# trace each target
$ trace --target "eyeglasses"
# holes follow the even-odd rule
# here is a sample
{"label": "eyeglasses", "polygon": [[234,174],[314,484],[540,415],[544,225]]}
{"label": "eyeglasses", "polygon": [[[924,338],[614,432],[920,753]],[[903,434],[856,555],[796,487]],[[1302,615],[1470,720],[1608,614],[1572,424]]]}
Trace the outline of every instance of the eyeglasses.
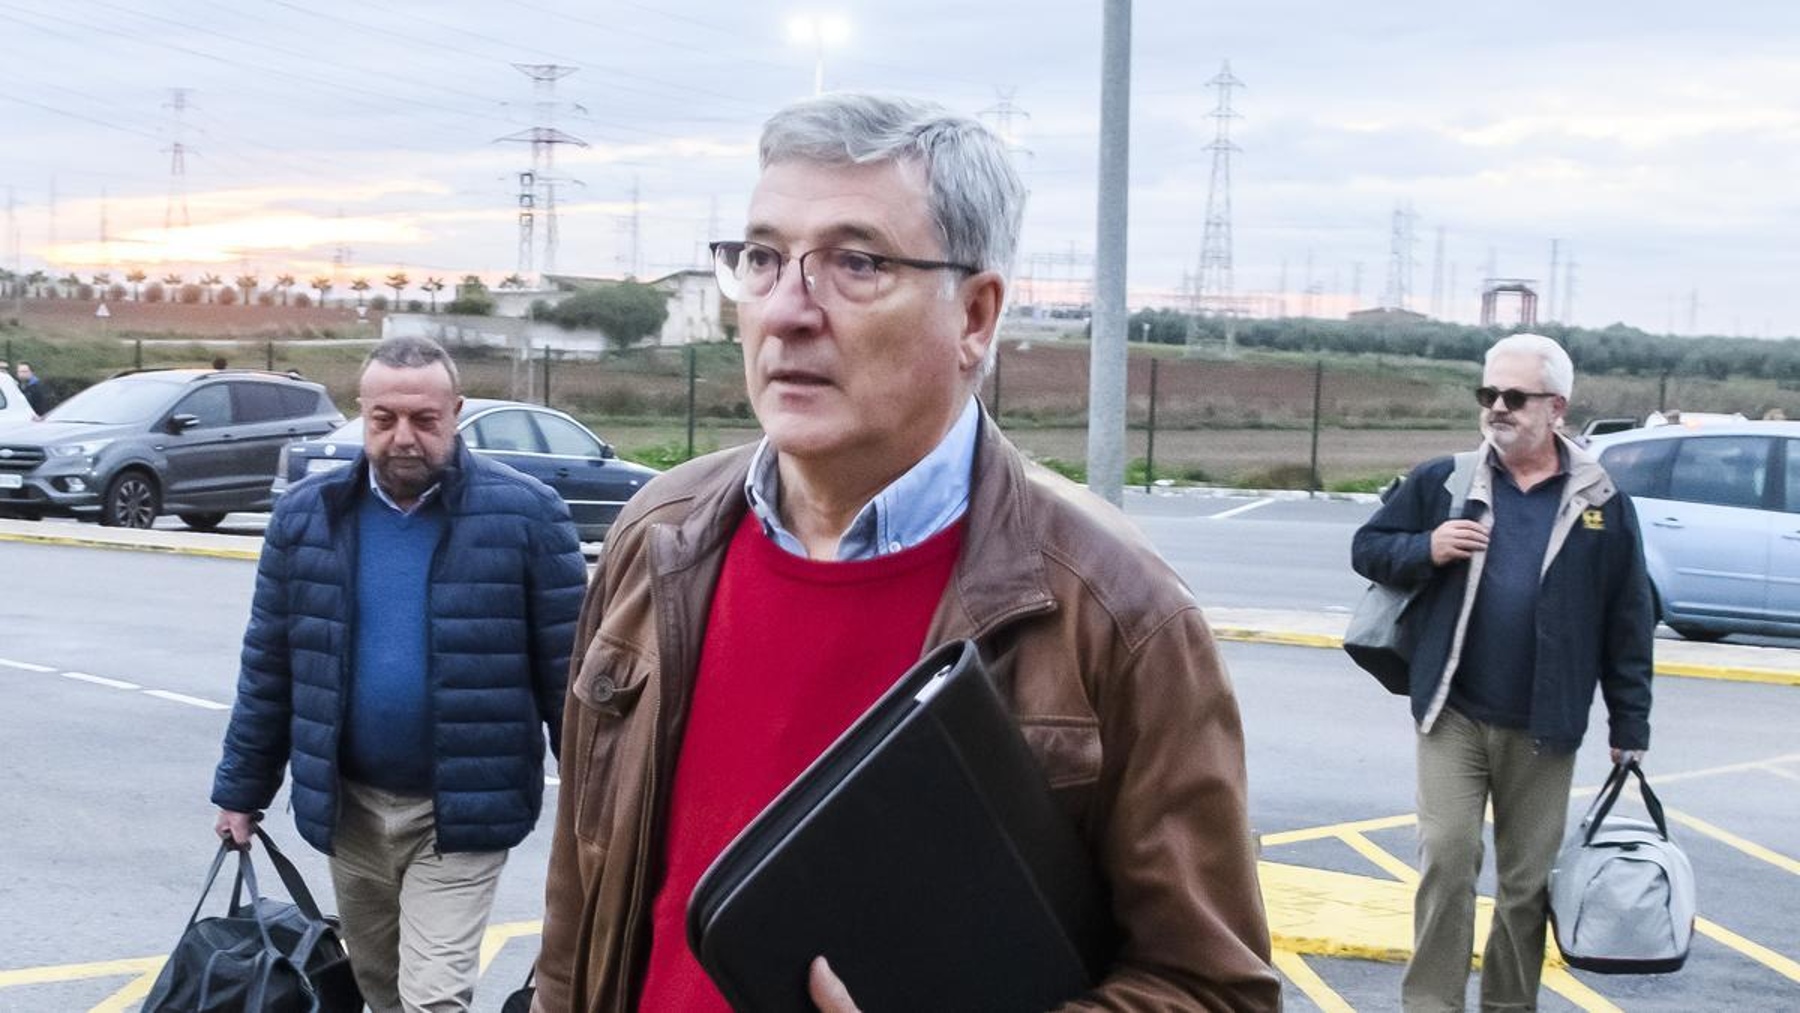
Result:
{"label": "eyeglasses", "polygon": [[1504,403],[1506,410],[1511,411],[1521,410],[1531,398],[1552,398],[1561,396],[1554,392],[1529,392],[1511,388],[1499,389],[1489,386],[1477,387],[1474,393],[1478,404],[1485,409],[1493,408],[1497,401]]}
{"label": "eyeglasses", "polygon": [[963,264],[880,255],[846,248],[815,248],[797,257],[788,256],[768,246],[754,242],[726,241],[711,243],[716,279],[724,296],[738,303],[754,302],[766,298],[776,288],[786,262],[797,259],[804,286],[812,298],[823,306],[836,303],[865,304],[876,300],[892,289],[896,279],[895,266],[924,271],[951,270],[973,275],[980,269]]}

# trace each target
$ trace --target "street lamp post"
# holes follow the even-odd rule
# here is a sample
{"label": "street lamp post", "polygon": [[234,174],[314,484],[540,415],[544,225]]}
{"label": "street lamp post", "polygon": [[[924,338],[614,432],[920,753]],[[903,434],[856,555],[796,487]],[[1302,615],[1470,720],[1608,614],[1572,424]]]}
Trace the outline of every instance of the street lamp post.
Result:
{"label": "street lamp post", "polygon": [[849,38],[849,22],[837,15],[800,15],[790,20],[789,27],[790,40],[798,44],[812,45],[815,54],[814,97],[821,95],[824,89],[824,55],[827,47],[840,45]]}

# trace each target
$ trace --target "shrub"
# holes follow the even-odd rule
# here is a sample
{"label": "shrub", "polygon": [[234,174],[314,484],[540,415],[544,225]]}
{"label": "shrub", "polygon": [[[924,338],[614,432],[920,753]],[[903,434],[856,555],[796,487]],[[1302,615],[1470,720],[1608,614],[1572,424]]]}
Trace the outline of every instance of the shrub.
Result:
{"label": "shrub", "polygon": [[668,318],[668,295],[658,288],[634,282],[621,282],[579,293],[547,311],[547,318],[565,329],[598,329],[620,345],[629,345],[657,334]]}

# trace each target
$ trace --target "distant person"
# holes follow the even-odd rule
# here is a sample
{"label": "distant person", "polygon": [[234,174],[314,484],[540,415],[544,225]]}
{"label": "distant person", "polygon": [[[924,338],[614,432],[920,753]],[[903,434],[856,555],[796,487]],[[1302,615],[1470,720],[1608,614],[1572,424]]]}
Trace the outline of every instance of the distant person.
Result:
{"label": "distant person", "polygon": [[1492,805],[1498,890],[1479,983],[1483,1010],[1536,1010],[1546,937],[1547,881],[1566,823],[1573,768],[1597,685],[1606,700],[1613,762],[1642,757],[1649,744],[1654,613],[1635,512],[1592,455],[1554,432],[1572,393],[1574,369],[1564,349],[1547,337],[1522,333],[1499,340],[1487,353],[1482,385],[1476,391],[1483,437],[1462,512],[1451,517],[1453,458],[1441,457],[1419,465],[1353,538],[1354,570],[1377,583],[1425,588],[1412,616],[1418,637],[1409,677],[1416,734],[1420,877],[1414,908],[1414,954],[1403,977],[1402,1000],[1406,1011],[1462,1011],[1470,967],[1485,807]]}
{"label": "distant person", "polygon": [[35,413],[40,416],[45,415],[53,404],[47,387],[28,362],[21,361],[17,366],[16,379],[27,402]]}
{"label": "distant person", "polygon": [[216,371],[222,371],[228,368],[228,362],[225,356],[215,356],[211,363],[211,368]]}
{"label": "distant person", "polygon": [[[725,1011],[727,1003],[689,951],[683,919],[695,881],[731,838],[928,650],[972,637],[1109,890],[1122,944],[1083,1008],[1275,1010],[1281,1004],[1248,824],[1242,726],[1232,686],[1195,598],[1115,508],[1022,457],[975,397],[993,353],[1025,195],[1000,138],[977,122],[922,102],[837,93],[779,110],[761,133],[761,173],[739,236],[712,246],[720,291],[737,304],[750,402],[767,436],[758,444],[701,457],[652,481],[623,508],[588,592],[576,648],[538,978],[537,1010]],[[808,978],[813,1001],[826,1011],[852,1010],[856,992],[819,960],[770,972]]]}
{"label": "distant person", "polygon": [[343,930],[363,996],[374,1013],[468,1010],[473,995],[483,934],[507,852],[534,828],[542,803],[546,726],[552,752],[558,752],[569,653],[586,570],[563,500],[540,482],[469,452],[455,429],[462,402],[456,366],[442,347],[427,338],[385,339],[369,353],[358,384],[366,444],[353,465],[296,485],[280,499],[268,524],[243,651],[238,690],[214,782],[215,832],[245,846],[291,764],[291,806],[302,838],[329,856]]}

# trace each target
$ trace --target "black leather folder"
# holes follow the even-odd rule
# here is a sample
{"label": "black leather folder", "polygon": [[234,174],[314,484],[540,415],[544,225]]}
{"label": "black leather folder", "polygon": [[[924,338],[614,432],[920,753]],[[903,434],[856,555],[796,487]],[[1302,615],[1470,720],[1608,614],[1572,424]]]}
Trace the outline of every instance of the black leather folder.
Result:
{"label": "black leather folder", "polygon": [[908,672],[724,850],[696,885],[687,912],[688,945],[735,1010],[767,1013],[813,1010],[806,989],[809,962],[822,953],[864,1011],[1043,1011],[1083,993],[1103,975],[1117,947],[1105,893],[1071,818],[1059,809],[1013,718],[983,670],[973,643],[962,641],[939,648]]}

